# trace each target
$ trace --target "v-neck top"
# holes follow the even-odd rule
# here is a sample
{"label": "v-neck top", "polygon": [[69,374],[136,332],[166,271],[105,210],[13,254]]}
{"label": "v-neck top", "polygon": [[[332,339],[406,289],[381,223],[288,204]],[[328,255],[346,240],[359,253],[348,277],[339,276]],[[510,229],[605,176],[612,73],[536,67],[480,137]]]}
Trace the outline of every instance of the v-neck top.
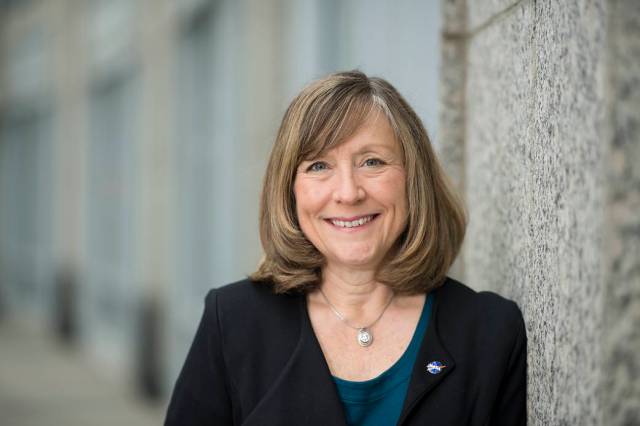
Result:
{"label": "v-neck top", "polygon": [[366,426],[391,425],[396,424],[399,418],[406,395],[413,369],[429,320],[434,295],[429,294],[425,300],[419,320],[409,345],[401,357],[388,369],[375,378],[364,381],[349,381],[333,376],[339,396],[344,408],[348,425]]}

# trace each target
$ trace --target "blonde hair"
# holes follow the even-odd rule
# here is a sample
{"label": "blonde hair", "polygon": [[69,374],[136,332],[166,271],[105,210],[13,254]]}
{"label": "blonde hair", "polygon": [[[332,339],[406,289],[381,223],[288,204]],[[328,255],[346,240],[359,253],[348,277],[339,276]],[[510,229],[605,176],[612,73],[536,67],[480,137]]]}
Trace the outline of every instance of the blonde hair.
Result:
{"label": "blonde hair", "polygon": [[407,225],[393,248],[389,251],[376,274],[377,279],[400,293],[414,294],[427,292],[441,285],[460,248],[466,228],[466,215],[463,204],[451,186],[436,157],[425,129],[418,116],[393,86],[381,78],[369,77],[357,70],[332,74],[305,87],[292,101],[284,116],[271,152],[263,185],[260,212],[260,237],[265,254],[251,280],[271,283],[277,293],[312,290],[322,282],[321,269],[324,263],[324,257],[303,234],[298,223],[293,188],[296,171],[301,162],[342,143],[355,133],[373,110],[382,111],[388,120],[402,148],[405,172],[408,213]]}

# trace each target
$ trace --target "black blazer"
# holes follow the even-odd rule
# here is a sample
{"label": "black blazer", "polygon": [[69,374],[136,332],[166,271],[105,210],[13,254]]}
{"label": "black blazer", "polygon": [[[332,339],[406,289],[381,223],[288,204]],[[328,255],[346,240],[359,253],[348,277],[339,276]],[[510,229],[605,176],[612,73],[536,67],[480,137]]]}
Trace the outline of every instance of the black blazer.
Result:
{"label": "black blazer", "polygon": [[[175,386],[164,425],[346,425],[343,408],[329,370],[307,314],[305,297],[301,295],[274,295],[269,286],[245,280],[208,292],[203,316],[190,351]],[[516,304],[490,292],[476,292],[449,277],[442,286],[434,291],[435,298],[431,316],[414,369],[398,425],[526,425],[526,330],[521,313]],[[428,373],[426,366],[432,361],[438,361],[447,366],[437,374]]]}

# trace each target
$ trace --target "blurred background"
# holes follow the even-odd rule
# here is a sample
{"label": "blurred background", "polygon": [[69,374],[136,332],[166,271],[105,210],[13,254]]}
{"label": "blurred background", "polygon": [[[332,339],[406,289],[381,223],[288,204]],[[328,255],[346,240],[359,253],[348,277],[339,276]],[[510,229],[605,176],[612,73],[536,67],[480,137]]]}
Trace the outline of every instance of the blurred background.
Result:
{"label": "blurred background", "polygon": [[0,423],[6,425],[84,424],[161,424],[168,397],[195,331],[207,290],[242,278],[253,271],[261,254],[258,236],[258,198],[266,160],[280,120],[291,98],[307,83],[332,71],[356,68],[389,79],[414,106],[437,145],[441,0],[210,0],[0,0]]}

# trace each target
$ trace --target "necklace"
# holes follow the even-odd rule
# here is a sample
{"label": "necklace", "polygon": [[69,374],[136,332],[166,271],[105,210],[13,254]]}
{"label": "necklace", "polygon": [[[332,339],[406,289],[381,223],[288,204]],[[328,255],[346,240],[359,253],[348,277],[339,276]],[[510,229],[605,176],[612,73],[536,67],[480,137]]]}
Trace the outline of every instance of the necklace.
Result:
{"label": "necklace", "polygon": [[344,324],[353,329],[358,330],[357,339],[358,344],[363,347],[369,347],[373,342],[373,336],[371,329],[381,318],[391,303],[395,295],[396,294],[392,294],[392,295],[379,315],[373,322],[366,326],[353,326],[337,309],[329,300],[323,291],[319,288],[320,292],[327,303],[336,316],[341,320]]}

